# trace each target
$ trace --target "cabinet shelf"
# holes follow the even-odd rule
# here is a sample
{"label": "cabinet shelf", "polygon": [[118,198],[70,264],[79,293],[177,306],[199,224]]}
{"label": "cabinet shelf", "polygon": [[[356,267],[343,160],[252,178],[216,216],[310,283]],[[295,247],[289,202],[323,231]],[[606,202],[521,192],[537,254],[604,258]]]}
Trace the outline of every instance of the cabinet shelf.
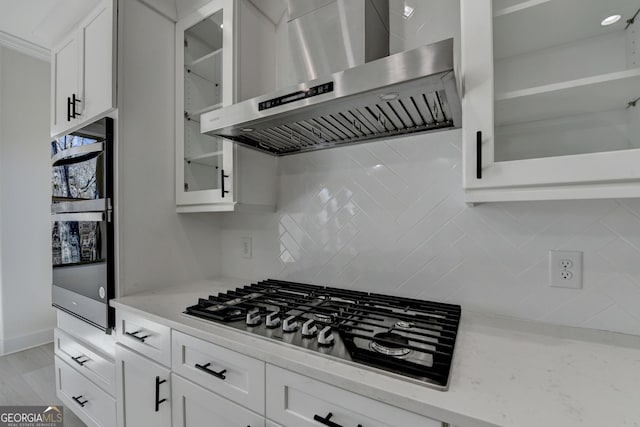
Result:
{"label": "cabinet shelf", "polygon": [[223,155],[223,150],[211,152],[195,156],[185,157],[185,161],[189,163],[193,163],[200,164],[208,166],[218,166],[219,162],[219,157]]}
{"label": "cabinet shelf", "polygon": [[640,88],[640,68],[623,71],[514,91],[497,94],[495,98],[495,122],[497,126],[597,112],[624,109],[628,104],[639,96],[640,89],[633,93],[633,88]]}
{"label": "cabinet shelf", "polygon": [[[494,59],[499,59],[550,47],[611,32],[623,30],[626,25],[626,20],[631,18],[638,9],[638,0],[529,0],[515,5],[494,10]],[[606,27],[599,25],[603,18],[615,14],[622,14],[622,19],[616,24]]]}
{"label": "cabinet shelf", "polygon": [[220,64],[222,53],[222,49],[218,49],[194,60],[188,64],[185,65],[187,70],[214,84],[219,80],[220,72]]}
{"label": "cabinet shelf", "polygon": [[[199,117],[200,115],[211,111],[216,110],[222,107],[222,103],[218,103],[216,104],[204,107],[200,109],[191,111],[187,111],[185,112],[188,118],[192,120],[199,121]],[[197,120],[195,119],[197,116]]]}

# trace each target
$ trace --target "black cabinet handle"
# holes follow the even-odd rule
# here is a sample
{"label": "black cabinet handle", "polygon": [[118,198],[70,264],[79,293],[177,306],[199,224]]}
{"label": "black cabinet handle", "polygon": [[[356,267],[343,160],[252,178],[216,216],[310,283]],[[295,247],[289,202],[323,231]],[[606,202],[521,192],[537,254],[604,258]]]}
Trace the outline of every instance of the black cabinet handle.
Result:
{"label": "black cabinet handle", "polygon": [[82,366],[87,362],[91,359],[89,359],[88,358],[85,360],[79,360],[87,357],[83,355],[79,355],[81,356],[72,357],[72,360],[81,366]]}
{"label": "black cabinet handle", "polygon": [[205,365],[195,364],[195,368],[196,368],[216,377],[221,379],[224,380],[226,379],[225,372],[226,374],[226,369],[223,370],[219,372],[216,372],[207,368],[212,364],[210,363],[206,363]]}
{"label": "black cabinet handle", "polygon": [[159,408],[160,404],[166,401],[168,400],[166,399],[160,399],[159,392],[160,394],[160,385],[166,382],[166,380],[160,380],[160,376],[156,376],[155,383],[155,412],[159,412]]}
{"label": "black cabinet handle", "polygon": [[227,178],[230,176],[224,174],[224,170],[222,168],[221,171],[221,197],[224,198],[226,193],[229,193],[229,190],[225,191],[225,178]]}
{"label": "black cabinet handle", "polygon": [[76,103],[81,103],[82,101],[78,98],[77,98],[75,93],[73,95],[72,93],[72,98],[71,102],[72,104],[72,118],[77,118],[75,117],[80,115],[80,114],[76,112]]}
{"label": "black cabinet handle", "polygon": [[71,104],[72,106],[71,98],[69,97],[67,97],[67,120],[68,122],[71,121]]}
{"label": "black cabinet handle", "polygon": [[476,138],[477,157],[477,161],[476,168],[477,166],[477,171],[476,175],[477,179],[482,179],[482,133],[481,131],[477,131]]}
{"label": "black cabinet handle", "polygon": [[[333,417],[333,415],[330,411],[326,416],[327,417],[322,417],[316,414],[314,416],[314,420],[324,425],[331,427],[342,427],[341,425],[329,420]],[[357,427],[361,427],[363,426],[359,423]]]}
{"label": "black cabinet handle", "polygon": [[149,337],[149,335],[146,335],[141,337],[137,335],[143,331],[139,330],[138,331],[132,332],[125,332],[125,335],[132,337],[141,342],[145,342],[145,339]]}
{"label": "black cabinet handle", "polygon": [[84,407],[88,401],[88,400],[81,401],[82,395],[77,395],[79,396],[72,396],[72,399],[82,407]]}

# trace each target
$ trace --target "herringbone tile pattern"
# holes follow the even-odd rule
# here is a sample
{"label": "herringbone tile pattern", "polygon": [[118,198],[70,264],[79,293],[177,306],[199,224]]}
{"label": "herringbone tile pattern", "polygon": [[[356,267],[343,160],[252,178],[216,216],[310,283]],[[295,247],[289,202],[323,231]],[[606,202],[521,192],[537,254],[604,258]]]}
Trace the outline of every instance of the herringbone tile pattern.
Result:
{"label": "herringbone tile pattern", "polygon": [[[459,303],[465,307],[529,319],[640,334],[640,200],[606,200],[494,203],[469,208],[462,202],[460,132],[453,131],[398,139],[281,158],[279,212],[274,215],[226,215],[222,222],[222,243],[225,248],[239,247],[240,236],[253,236],[254,248],[253,260],[240,260],[236,250],[224,251],[223,268],[226,275],[257,279],[273,277]],[[584,251],[584,288],[580,290],[552,288],[547,285],[548,253],[549,249],[570,249]]]}

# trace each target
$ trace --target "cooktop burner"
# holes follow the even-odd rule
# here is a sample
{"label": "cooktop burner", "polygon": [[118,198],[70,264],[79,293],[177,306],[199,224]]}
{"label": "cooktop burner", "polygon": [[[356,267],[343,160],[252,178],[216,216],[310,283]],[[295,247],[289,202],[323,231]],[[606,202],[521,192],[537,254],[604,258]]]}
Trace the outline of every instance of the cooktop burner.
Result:
{"label": "cooktop burner", "polygon": [[429,386],[443,390],[447,390],[461,310],[461,306],[336,288],[275,280],[267,280],[206,298],[200,298],[197,304],[187,308],[185,313],[269,338],[278,340],[329,356],[404,376]]}

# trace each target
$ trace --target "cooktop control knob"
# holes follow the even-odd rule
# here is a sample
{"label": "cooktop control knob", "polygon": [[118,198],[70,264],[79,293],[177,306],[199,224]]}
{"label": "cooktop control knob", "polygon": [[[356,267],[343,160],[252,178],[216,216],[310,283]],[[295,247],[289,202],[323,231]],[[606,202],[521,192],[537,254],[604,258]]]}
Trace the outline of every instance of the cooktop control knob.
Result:
{"label": "cooktop control knob", "polygon": [[260,324],[261,320],[260,316],[259,309],[254,309],[254,310],[247,312],[246,319],[246,325],[251,326],[255,326],[259,324]]}
{"label": "cooktop control knob", "polygon": [[335,338],[333,334],[330,326],[327,326],[321,330],[318,334],[318,338],[317,338],[319,346],[320,345],[329,346],[334,344]]}
{"label": "cooktop control knob", "polygon": [[296,316],[294,315],[289,317],[285,319],[283,323],[282,328],[284,332],[292,332],[296,331],[299,327],[299,323],[296,320]]}
{"label": "cooktop control knob", "polygon": [[315,324],[313,319],[312,319],[305,321],[302,327],[302,333],[301,331],[302,336],[307,338],[315,336],[317,332],[317,328]]}
{"label": "cooktop control knob", "polygon": [[266,320],[265,323],[267,328],[275,328],[279,326],[281,322],[280,315],[279,311],[275,311],[270,313],[266,316]]}

